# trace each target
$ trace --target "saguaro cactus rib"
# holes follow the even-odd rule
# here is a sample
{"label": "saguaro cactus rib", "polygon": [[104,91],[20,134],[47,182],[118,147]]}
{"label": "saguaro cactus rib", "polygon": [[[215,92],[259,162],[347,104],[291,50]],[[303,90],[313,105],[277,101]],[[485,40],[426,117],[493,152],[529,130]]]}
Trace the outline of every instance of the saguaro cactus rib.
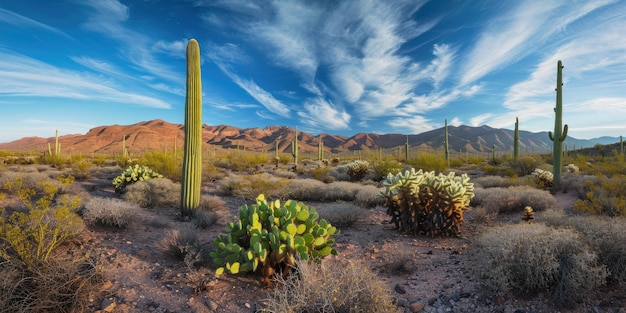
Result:
{"label": "saguaro cactus rib", "polygon": [[191,39],[187,46],[186,59],[187,57],[187,89],[185,109],[185,133],[181,196],[181,216],[188,217],[192,216],[194,211],[200,206],[201,180],[202,172],[202,92],[200,62],[200,52],[198,43],[195,39]]}

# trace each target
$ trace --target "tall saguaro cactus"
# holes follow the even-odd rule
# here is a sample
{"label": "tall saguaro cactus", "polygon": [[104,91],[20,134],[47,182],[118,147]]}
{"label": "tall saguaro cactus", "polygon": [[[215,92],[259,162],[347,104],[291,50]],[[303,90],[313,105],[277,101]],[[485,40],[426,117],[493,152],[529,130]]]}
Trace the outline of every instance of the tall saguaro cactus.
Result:
{"label": "tall saguaro cactus", "polygon": [[409,136],[407,134],[406,138],[405,147],[405,161],[407,161],[409,160],[410,148],[409,140]]}
{"label": "tall saguaro cactus", "polygon": [[562,73],[563,66],[561,61],[559,60],[557,64],[557,78],[556,95],[555,120],[554,134],[551,132],[548,133],[549,139],[553,141],[553,183],[556,188],[560,187],[561,183],[561,174],[563,153],[562,155],[563,142],[566,138],[568,129],[568,125],[566,124],[562,126]]}
{"label": "tall saguaro cactus", "polygon": [[184,156],[182,174],[181,203],[181,215],[184,217],[191,217],[200,204],[202,165],[202,94],[200,62],[200,52],[198,43],[195,39],[191,39],[188,44],[186,53],[187,63],[187,70],[185,116]]}
{"label": "tall saguaro cactus", "polygon": [[514,137],[513,154],[513,159],[517,161],[517,160],[519,156],[519,121],[517,117],[516,118],[514,133]]}
{"label": "tall saguaro cactus", "polygon": [[449,159],[449,155],[448,134],[448,123],[446,118],[445,121],[445,129],[444,148],[444,156],[446,161],[450,160]]}
{"label": "tall saguaro cactus", "polygon": [[318,144],[318,160],[320,161],[324,159],[324,144],[323,140],[320,135],[320,140]]}
{"label": "tall saguaro cactus", "polygon": [[295,131],[295,136],[292,142],[291,149],[292,147],[292,154],[294,161],[294,162],[297,166],[298,158],[298,129],[296,126]]}

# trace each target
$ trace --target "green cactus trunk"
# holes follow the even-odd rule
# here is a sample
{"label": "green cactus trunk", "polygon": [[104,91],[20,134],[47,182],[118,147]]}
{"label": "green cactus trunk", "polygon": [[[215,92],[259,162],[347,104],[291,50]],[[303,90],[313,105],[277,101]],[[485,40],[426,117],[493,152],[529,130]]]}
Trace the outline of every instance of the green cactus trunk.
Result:
{"label": "green cactus trunk", "polygon": [[298,160],[298,129],[296,126],[295,132],[295,136],[292,142],[292,147],[291,145],[292,150],[292,154],[294,161],[294,162],[297,166]]}
{"label": "green cactus trunk", "polygon": [[623,142],[622,135],[620,135],[620,155],[624,155],[624,147]]}
{"label": "green cactus trunk", "polygon": [[318,146],[318,159],[319,161],[323,160],[324,156],[324,145],[323,140],[320,136],[320,140]]}
{"label": "green cactus trunk", "polygon": [[557,64],[557,80],[556,95],[555,120],[554,134],[551,132],[548,133],[549,139],[553,141],[553,181],[555,188],[559,188],[561,185],[561,175],[563,152],[562,154],[563,142],[566,138],[568,129],[568,124],[562,125],[562,70],[563,66],[561,61],[559,60]]}
{"label": "green cactus trunk", "polygon": [[517,116],[516,119],[514,133],[514,137],[513,154],[513,158],[516,162],[519,156],[519,122]]}
{"label": "green cactus trunk", "polygon": [[492,164],[496,164],[497,148],[495,144],[492,147]]}
{"label": "green cactus trunk", "polygon": [[184,153],[182,176],[181,201],[181,215],[184,217],[191,217],[200,204],[202,164],[202,93],[199,45],[195,39],[191,39],[188,44],[186,53],[187,63],[187,91],[185,109],[185,130]]}
{"label": "green cactus trunk", "polygon": [[450,160],[449,159],[449,151],[448,132],[448,126],[447,119],[445,119],[445,129],[444,148],[444,156],[446,161]]}
{"label": "green cactus trunk", "polygon": [[405,149],[405,161],[408,161],[410,156],[409,154],[410,154],[409,136],[407,134],[406,138]]}

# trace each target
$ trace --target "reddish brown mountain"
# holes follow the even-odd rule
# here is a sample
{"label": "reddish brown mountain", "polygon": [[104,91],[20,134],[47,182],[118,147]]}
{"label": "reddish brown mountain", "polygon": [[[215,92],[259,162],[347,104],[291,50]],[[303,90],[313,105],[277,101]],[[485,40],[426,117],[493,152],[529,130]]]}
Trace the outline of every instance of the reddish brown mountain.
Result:
{"label": "reddish brown mountain", "polygon": [[[184,125],[174,124],[161,120],[153,120],[130,125],[112,125],[93,128],[83,135],[66,135],[59,137],[63,154],[78,153],[88,154],[93,153],[113,154],[121,152],[123,138],[129,151],[135,153],[151,150],[171,150],[175,147],[182,150],[184,139]],[[260,151],[274,151],[277,141],[280,152],[291,153],[291,143],[295,134],[294,129],[284,126],[270,126],[263,128],[248,128],[244,129],[225,125],[210,126],[203,125],[203,139],[206,144],[226,148],[237,148]],[[387,149],[403,146],[406,142],[408,136],[400,134],[386,134],[360,133],[351,137],[322,134],[315,136],[306,132],[300,132],[299,147],[302,152],[316,153],[320,139],[324,141],[325,151],[344,151],[382,148]],[[465,126],[449,126],[449,147],[451,151],[472,151],[490,152],[495,144],[498,151],[511,151],[513,144],[513,130],[497,129],[486,126],[475,127]],[[19,140],[0,144],[0,150],[38,152],[48,152],[48,143],[54,145],[54,138],[25,137]],[[523,151],[548,152],[552,144],[549,140],[546,132],[538,133],[520,131],[520,147]],[[415,135],[408,135],[410,147],[430,147],[434,149],[442,150],[445,130],[441,128]],[[571,143],[579,147],[592,146],[597,143],[608,143],[607,139],[601,142],[592,140],[579,140],[567,137],[566,144]]]}

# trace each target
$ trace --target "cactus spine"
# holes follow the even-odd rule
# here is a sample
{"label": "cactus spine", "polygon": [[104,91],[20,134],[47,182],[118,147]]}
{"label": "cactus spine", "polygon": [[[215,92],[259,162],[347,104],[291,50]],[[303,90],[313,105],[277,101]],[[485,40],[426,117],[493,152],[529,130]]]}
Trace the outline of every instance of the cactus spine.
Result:
{"label": "cactus spine", "polygon": [[295,164],[297,164],[298,160],[298,129],[296,126],[295,131],[295,136],[292,142],[291,149],[292,147],[292,154],[294,161]]}
{"label": "cactus spine", "polygon": [[187,89],[185,109],[185,128],[184,151],[182,174],[181,203],[181,215],[184,217],[191,217],[193,213],[200,205],[200,201],[202,166],[202,94],[199,45],[195,39],[191,39],[188,44],[186,53],[187,63]]}
{"label": "cactus spine", "polygon": [[559,60],[557,64],[557,76],[556,99],[556,107],[554,108],[555,114],[555,121],[554,134],[551,132],[548,133],[549,139],[553,141],[553,167],[554,185],[556,188],[560,187],[561,183],[562,154],[563,142],[566,138],[568,129],[568,124],[562,125],[562,70],[563,66],[561,61]]}
{"label": "cactus spine", "polygon": [[446,161],[450,160],[449,159],[449,154],[448,135],[448,126],[447,119],[445,119],[445,129],[444,148],[444,156]]}
{"label": "cactus spine", "polygon": [[519,122],[517,116],[516,119],[514,133],[514,138],[513,155],[513,159],[516,160],[518,159],[519,153]]}

